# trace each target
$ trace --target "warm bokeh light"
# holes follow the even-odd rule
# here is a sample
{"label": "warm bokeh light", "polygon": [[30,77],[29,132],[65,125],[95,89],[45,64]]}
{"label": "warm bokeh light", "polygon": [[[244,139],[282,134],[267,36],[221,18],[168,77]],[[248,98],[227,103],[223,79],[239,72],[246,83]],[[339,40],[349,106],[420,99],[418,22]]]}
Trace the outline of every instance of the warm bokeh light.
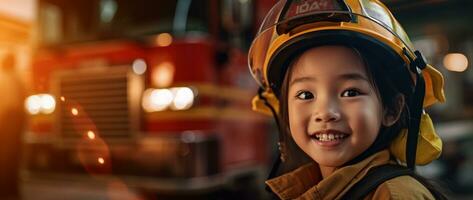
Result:
{"label": "warm bokeh light", "polygon": [[99,156],[98,161],[100,164],[104,164],[105,162],[104,158],[100,157]]}
{"label": "warm bokeh light", "polygon": [[77,116],[78,114],[78,109],[76,108],[72,108],[71,111],[72,115]]}
{"label": "warm bokeh light", "polygon": [[149,89],[144,92],[142,105],[144,109],[145,110],[149,112],[161,111],[167,109],[171,104],[173,100],[173,96],[172,92],[168,89]]}
{"label": "warm bokeh light", "polygon": [[92,140],[93,139],[95,139],[95,133],[92,131],[88,131],[87,134],[88,138]]}
{"label": "warm bokeh light", "polygon": [[151,102],[153,106],[155,111],[158,111],[166,109],[172,102],[173,98],[172,92],[170,90],[166,89],[157,89],[152,92],[150,98],[151,98]]}
{"label": "warm bokeh light", "polygon": [[38,114],[40,112],[41,104],[41,100],[39,96],[35,95],[28,97],[25,102],[25,106],[27,110],[30,114]]}
{"label": "warm bokeh light", "polygon": [[145,73],[147,69],[147,65],[145,61],[146,60],[141,59],[137,59],[133,61],[132,68],[134,73],[140,75],[144,74]]}
{"label": "warm bokeh light", "polygon": [[35,95],[32,95],[28,97],[25,101],[25,107],[29,114],[35,115],[40,113],[47,114],[54,112],[55,108],[56,102],[53,96],[48,94],[39,94]]}
{"label": "warm bokeh light", "polygon": [[467,57],[463,54],[459,53],[452,53],[448,54],[444,57],[443,62],[443,63],[447,70],[458,72],[462,72],[466,70],[468,66],[468,61]]}
{"label": "warm bokeh light", "polygon": [[62,102],[65,102],[65,97],[63,96],[61,96],[60,99]]}
{"label": "warm bokeh light", "polygon": [[182,110],[190,108],[192,106],[194,99],[194,93],[191,88],[185,87],[179,87],[181,88],[176,88],[173,90],[175,95],[174,96],[173,105],[173,109],[180,110]]}
{"label": "warm bokeh light", "polygon": [[159,88],[168,87],[172,84],[174,76],[175,68],[175,66],[170,62],[164,62],[154,67],[152,74],[152,79],[154,86],[158,87]]}
{"label": "warm bokeh light", "polygon": [[142,105],[144,110],[148,112],[153,112],[166,110],[166,109],[170,108],[174,110],[182,110],[189,109],[193,104],[196,93],[194,90],[188,87],[174,87],[176,88],[162,89],[149,89],[144,92],[143,97]]}
{"label": "warm bokeh light", "polygon": [[163,47],[168,46],[172,44],[173,38],[171,34],[167,33],[163,33],[159,34],[156,38],[156,43],[158,46],[162,46]]}
{"label": "warm bokeh light", "polygon": [[142,103],[142,107],[145,111],[149,112],[153,112],[153,109],[151,99],[151,94],[154,89],[148,89],[143,92]]}
{"label": "warm bokeh light", "polygon": [[56,103],[54,97],[50,95],[46,94],[44,94],[40,96],[41,100],[41,112],[45,114],[49,114],[53,112],[54,112],[55,107]]}

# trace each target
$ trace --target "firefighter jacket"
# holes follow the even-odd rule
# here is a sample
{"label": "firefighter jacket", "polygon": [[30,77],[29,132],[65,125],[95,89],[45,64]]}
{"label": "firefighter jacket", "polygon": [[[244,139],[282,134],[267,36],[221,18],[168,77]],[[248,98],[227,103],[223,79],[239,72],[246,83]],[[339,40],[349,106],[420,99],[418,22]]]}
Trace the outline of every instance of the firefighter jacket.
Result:
{"label": "firefighter jacket", "polygon": [[[335,170],[330,176],[322,179],[317,163],[310,163],[302,166],[292,171],[275,178],[266,181],[266,183],[279,198],[284,199],[294,199],[307,200],[311,199],[320,200],[334,200],[342,198],[345,193],[357,182],[363,178],[371,168],[381,165],[395,162],[390,159],[390,154],[388,150],[383,150],[353,165],[345,166]],[[406,175],[397,177],[389,180],[380,185],[368,195],[364,199],[377,199],[381,200],[392,199],[434,199],[433,195],[419,182],[415,178]]]}

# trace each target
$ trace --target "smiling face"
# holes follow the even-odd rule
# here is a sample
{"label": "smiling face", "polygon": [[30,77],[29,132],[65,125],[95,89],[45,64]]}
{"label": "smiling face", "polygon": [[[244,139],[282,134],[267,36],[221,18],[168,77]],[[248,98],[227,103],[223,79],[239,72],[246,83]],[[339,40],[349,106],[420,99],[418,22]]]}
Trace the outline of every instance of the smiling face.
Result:
{"label": "smiling face", "polygon": [[362,58],[352,49],[341,46],[323,46],[307,50],[292,63],[287,94],[287,104],[290,131],[294,140],[299,147],[322,167],[338,167],[358,156],[374,142],[380,129],[383,119],[383,114],[382,104],[375,88],[370,80]]}

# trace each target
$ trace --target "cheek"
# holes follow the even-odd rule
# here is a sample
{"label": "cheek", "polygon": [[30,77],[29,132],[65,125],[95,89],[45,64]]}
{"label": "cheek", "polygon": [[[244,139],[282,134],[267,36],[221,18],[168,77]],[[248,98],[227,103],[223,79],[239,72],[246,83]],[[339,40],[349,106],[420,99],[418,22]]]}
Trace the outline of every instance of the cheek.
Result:
{"label": "cheek", "polygon": [[354,128],[363,133],[368,134],[374,137],[377,135],[381,124],[382,111],[379,103],[373,100],[369,100],[364,102],[353,105],[348,109],[351,116],[349,116],[353,128]]}
{"label": "cheek", "polygon": [[310,115],[310,112],[308,118],[308,110],[306,106],[302,106],[302,104],[289,101],[288,102],[288,110],[289,126],[291,134],[293,137],[297,137],[298,135],[305,134],[306,128]]}

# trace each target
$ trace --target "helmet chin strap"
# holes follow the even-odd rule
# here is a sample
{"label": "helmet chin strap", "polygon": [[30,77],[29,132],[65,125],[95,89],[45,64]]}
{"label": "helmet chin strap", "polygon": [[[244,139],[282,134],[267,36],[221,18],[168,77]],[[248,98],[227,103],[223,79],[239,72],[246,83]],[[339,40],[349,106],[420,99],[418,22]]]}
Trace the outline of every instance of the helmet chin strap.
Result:
{"label": "helmet chin strap", "polygon": [[[277,113],[274,108],[269,102],[263,94],[264,90],[264,88],[260,87],[258,90],[258,94],[259,98],[263,100],[265,105],[270,109],[274,119],[278,128],[278,143],[281,143],[282,139],[282,136],[280,123],[277,116],[278,116]],[[275,177],[276,177],[278,171],[282,161],[280,151],[277,151],[277,157],[272,166],[269,174],[267,180],[271,179]],[[270,188],[266,184],[265,190],[269,192],[272,192]]]}
{"label": "helmet chin strap", "polygon": [[416,84],[409,103],[409,115],[408,132],[406,146],[406,163],[408,168],[415,170],[415,166],[417,146],[418,138],[420,133],[419,132],[420,122],[423,111],[423,104],[425,93],[425,82],[421,70],[425,69],[426,65],[425,60],[419,51],[415,51],[416,59],[412,58],[405,48],[403,51],[410,61],[410,70],[415,74],[416,78]]}

